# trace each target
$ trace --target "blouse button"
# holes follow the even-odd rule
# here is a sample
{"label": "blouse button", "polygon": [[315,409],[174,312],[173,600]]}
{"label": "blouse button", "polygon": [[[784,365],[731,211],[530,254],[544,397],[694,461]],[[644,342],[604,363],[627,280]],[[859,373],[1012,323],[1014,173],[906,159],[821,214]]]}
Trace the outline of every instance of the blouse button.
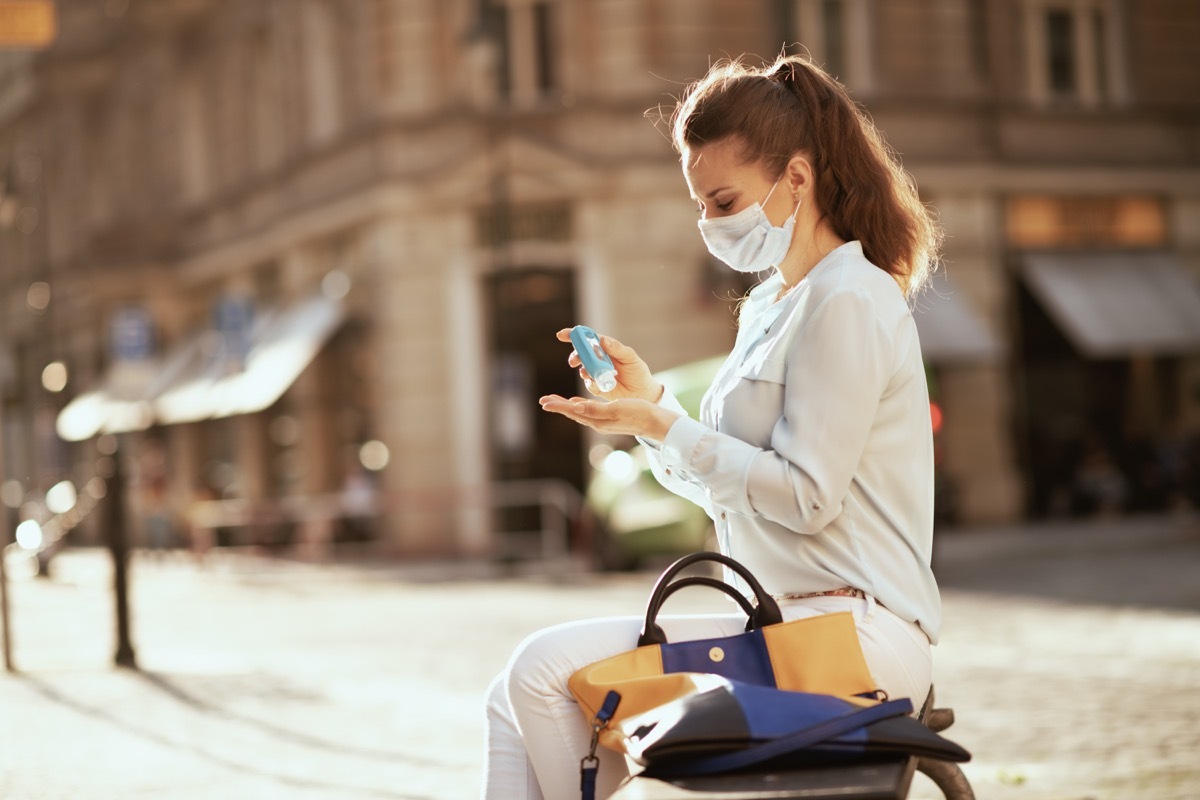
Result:
{"label": "blouse button", "polygon": [[669,468],[665,468],[665,470],[664,470],[666,475],[670,475],[672,474],[672,470]]}
{"label": "blouse button", "polygon": [[727,517],[726,512],[721,512],[720,516],[722,520],[725,520]]}

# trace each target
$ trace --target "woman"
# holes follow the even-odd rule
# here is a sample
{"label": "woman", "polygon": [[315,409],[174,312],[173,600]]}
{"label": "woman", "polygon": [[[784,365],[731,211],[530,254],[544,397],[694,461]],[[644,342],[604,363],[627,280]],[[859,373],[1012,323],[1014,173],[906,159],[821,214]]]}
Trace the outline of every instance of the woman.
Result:
{"label": "woman", "polygon": [[[699,207],[701,235],[712,253],[737,271],[772,271],[743,302],[735,346],[704,399],[700,420],[691,420],[631,348],[608,336],[601,341],[618,369],[619,385],[600,400],[544,396],[541,407],[602,432],[636,435],[650,448],[655,476],[669,489],[703,506],[715,523],[720,549],[745,564],[779,600],[786,620],[846,610],[853,612],[867,662],[877,683],[892,697],[910,697],[918,708],[931,688],[931,655],[940,627],[940,600],[931,569],[933,454],[928,398],[916,328],[906,301],[924,282],[937,246],[937,231],[909,178],[838,82],[803,58],[786,57],[761,70],[734,63],[719,64],[689,90],[672,117],[672,133],[689,190]],[[586,721],[565,687],[568,676],[582,666],[634,647],[641,620],[621,618],[571,623],[534,634],[521,645],[489,693],[486,798],[568,798],[578,793],[578,765],[591,739]],[[668,617],[661,624],[672,641],[738,634],[744,615]],[[609,794],[627,773],[620,756],[602,752],[598,796]]]}

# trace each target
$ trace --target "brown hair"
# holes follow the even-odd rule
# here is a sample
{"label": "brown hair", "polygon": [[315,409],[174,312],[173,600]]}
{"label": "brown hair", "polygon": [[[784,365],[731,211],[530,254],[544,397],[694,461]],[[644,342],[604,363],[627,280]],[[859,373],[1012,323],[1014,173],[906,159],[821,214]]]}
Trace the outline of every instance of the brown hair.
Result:
{"label": "brown hair", "polygon": [[914,182],[863,110],[849,96],[844,86],[803,56],[780,56],[773,64],[759,68],[748,67],[736,60],[717,62],[705,77],[690,86],[671,115],[672,140],[677,152],[736,136],[743,142],[742,157],[746,163],[761,162],[778,175],[797,152],[808,157],[814,170],[816,204],[841,239],[860,241],[866,258],[895,277],[906,295],[912,297],[926,282],[937,257],[942,234],[931,213],[920,201]]}

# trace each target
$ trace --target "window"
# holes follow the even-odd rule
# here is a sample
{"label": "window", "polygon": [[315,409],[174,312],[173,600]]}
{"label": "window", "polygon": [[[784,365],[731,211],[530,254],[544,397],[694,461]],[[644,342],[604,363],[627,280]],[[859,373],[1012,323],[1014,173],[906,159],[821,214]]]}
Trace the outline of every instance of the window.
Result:
{"label": "window", "polygon": [[1077,91],[1077,83],[1075,71],[1075,53],[1073,23],[1073,14],[1062,10],[1050,10],[1046,15],[1047,76],[1051,93],[1058,97],[1072,97]]}
{"label": "window", "polygon": [[799,41],[817,63],[857,93],[862,94],[870,91],[872,79],[871,51],[869,46],[871,17],[870,10],[871,0],[794,0]]}
{"label": "window", "polygon": [[558,6],[556,0],[486,0],[481,12],[481,29],[490,41],[494,56],[495,89],[499,99],[517,106],[530,106],[562,90],[558,48],[559,32]]}
{"label": "window", "polygon": [[843,21],[843,0],[823,0],[821,5],[824,28],[822,32],[826,69],[836,75],[845,75],[846,68],[845,57],[845,35]]}
{"label": "window", "polygon": [[256,168],[263,170],[276,166],[281,159],[282,151],[279,122],[282,115],[279,100],[281,95],[276,51],[269,30],[264,27],[255,31],[250,40],[251,59],[250,90],[248,97],[252,122],[251,135],[254,147],[253,162]]}
{"label": "window", "polygon": [[1126,90],[1122,72],[1124,63],[1117,16],[1120,10],[1114,0],[1026,0],[1026,27],[1030,97],[1036,104],[1089,107],[1120,104],[1126,101]]}
{"label": "window", "polygon": [[536,59],[536,77],[535,84],[539,92],[544,95],[558,88],[556,84],[557,72],[555,68],[555,38],[553,10],[548,2],[538,2],[533,7],[533,21]]}
{"label": "window", "polygon": [[319,144],[329,141],[337,134],[341,125],[341,107],[338,40],[340,19],[327,0],[309,0],[303,7],[303,15],[305,50],[305,65],[307,69],[307,95],[308,131],[312,141]]}

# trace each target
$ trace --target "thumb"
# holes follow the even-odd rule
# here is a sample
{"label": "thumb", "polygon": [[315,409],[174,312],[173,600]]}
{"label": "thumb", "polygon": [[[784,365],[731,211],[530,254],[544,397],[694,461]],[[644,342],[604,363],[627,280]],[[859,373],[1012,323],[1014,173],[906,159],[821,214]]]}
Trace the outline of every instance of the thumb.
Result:
{"label": "thumb", "polygon": [[624,344],[610,336],[604,335],[601,338],[601,344],[606,353],[613,359],[623,363],[627,363],[639,360],[637,353],[630,347]]}

